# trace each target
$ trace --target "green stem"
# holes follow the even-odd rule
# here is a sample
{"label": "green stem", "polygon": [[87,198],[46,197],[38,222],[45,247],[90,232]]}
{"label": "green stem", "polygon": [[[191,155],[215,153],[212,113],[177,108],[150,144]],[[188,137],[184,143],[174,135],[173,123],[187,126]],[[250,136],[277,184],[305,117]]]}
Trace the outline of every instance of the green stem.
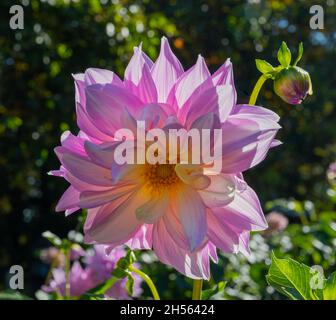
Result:
{"label": "green stem", "polygon": [[71,250],[69,249],[67,249],[65,253],[65,272],[66,276],[65,293],[65,298],[68,299],[69,299],[71,295],[70,280],[70,258]]}
{"label": "green stem", "polygon": [[261,75],[254,87],[251,95],[249,101],[249,105],[255,105],[257,98],[262,87],[265,82],[265,81],[269,78],[264,75]]}
{"label": "green stem", "polygon": [[160,300],[159,294],[153,282],[148,275],[139,270],[131,265],[130,267],[129,265],[129,270],[132,272],[136,273],[138,275],[146,282],[150,289],[152,293],[154,300]]}
{"label": "green stem", "polygon": [[202,287],[203,281],[202,279],[193,280],[193,285],[192,300],[201,300]]}

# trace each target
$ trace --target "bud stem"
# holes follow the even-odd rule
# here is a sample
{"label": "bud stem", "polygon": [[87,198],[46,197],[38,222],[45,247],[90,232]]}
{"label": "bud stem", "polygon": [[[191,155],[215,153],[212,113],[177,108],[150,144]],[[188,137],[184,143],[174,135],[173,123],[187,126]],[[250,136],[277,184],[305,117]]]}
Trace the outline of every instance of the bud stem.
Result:
{"label": "bud stem", "polygon": [[264,83],[268,78],[268,77],[263,74],[264,75],[261,75],[254,87],[251,95],[249,101],[249,105],[255,105],[257,100],[257,98],[262,87]]}
{"label": "bud stem", "polygon": [[131,265],[129,268],[130,271],[135,273],[143,279],[146,283],[150,289],[153,296],[154,300],[160,300],[159,294],[153,282],[148,275]]}

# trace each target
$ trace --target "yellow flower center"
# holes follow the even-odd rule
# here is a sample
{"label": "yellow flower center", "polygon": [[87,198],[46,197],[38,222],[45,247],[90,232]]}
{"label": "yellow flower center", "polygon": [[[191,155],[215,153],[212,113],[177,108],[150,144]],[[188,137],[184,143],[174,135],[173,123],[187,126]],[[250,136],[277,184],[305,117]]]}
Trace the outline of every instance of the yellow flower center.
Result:
{"label": "yellow flower center", "polygon": [[175,169],[175,164],[157,164],[153,165],[147,164],[145,167],[144,175],[146,182],[153,191],[158,191],[169,188],[177,184],[180,180],[176,174]]}

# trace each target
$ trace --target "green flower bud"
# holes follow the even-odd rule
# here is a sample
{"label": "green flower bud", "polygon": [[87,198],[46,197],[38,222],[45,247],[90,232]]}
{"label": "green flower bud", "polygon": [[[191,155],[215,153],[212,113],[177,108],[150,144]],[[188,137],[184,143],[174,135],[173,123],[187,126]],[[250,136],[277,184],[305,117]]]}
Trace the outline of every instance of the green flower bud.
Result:
{"label": "green flower bud", "polygon": [[283,69],[275,76],[274,83],[274,91],[281,99],[287,103],[294,105],[301,104],[304,99],[306,98],[307,94],[312,95],[313,91],[310,76],[308,72],[301,68],[296,66],[290,66],[287,68]]}

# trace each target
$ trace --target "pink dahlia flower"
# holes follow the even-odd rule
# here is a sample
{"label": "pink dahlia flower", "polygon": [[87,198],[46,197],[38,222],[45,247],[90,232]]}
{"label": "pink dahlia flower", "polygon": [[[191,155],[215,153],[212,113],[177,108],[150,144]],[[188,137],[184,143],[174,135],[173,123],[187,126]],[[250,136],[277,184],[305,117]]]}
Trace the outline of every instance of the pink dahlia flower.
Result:
{"label": "pink dahlia flower", "polygon": [[[209,279],[209,258],[217,262],[216,247],[227,253],[249,252],[249,235],[251,231],[266,229],[267,225],[257,195],[244,181],[242,173],[262,161],[271,147],[279,144],[274,138],[279,128],[278,115],[262,107],[237,104],[237,96],[234,84],[232,65],[229,59],[212,75],[208,69],[203,58],[199,56],[195,65],[186,71],[170,49],[167,39],[162,38],[160,55],[154,63],[142,51],[141,46],[136,48],[122,80],[112,71],[90,68],[83,74],[75,74],[77,124],[80,130],[77,136],[67,132],[62,135],[61,144],[55,151],[61,163],[61,168],[51,174],[64,177],[70,184],[57,205],[56,210],[69,214],[81,208],[89,209],[84,229],[87,243],[107,244],[112,248],[125,243],[132,249],[152,249],[163,263],[170,265],[189,277]],[[204,170],[205,163],[199,165],[181,164],[134,164],[116,165],[114,153],[119,142],[114,137],[118,129],[127,128],[135,132],[135,122],[145,120],[146,130],[157,128],[166,130],[172,128],[221,129],[221,171],[215,174]]]}
{"label": "pink dahlia flower", "polygon": [[[125,256],[125,250],[121,247],[110,250],[109,254],[106,254],[105,246],[101,245],[96,245],[90,250],[89,250],[83,254],[83,265],[76,259],[73,263],[70,272],[70,295],[73,297],[78,297],[109,279],[113,270],[114,270],[119,259]],[[64,269],[65,268],[57,267],[52,270],[52,277],[48,285],[43,286],[42,289],[47,292],[57,292],[64,297],[65,292],[66,276]],[[106,298],[123,299],[129,299],[131,298],[125,288],[127,279],[126,278],[118,281],[105,293]],[[134,283],[133,292],[133,297],[138,297],[142,291],[141,286],[142,280],[138,275],[133,274]]]}

